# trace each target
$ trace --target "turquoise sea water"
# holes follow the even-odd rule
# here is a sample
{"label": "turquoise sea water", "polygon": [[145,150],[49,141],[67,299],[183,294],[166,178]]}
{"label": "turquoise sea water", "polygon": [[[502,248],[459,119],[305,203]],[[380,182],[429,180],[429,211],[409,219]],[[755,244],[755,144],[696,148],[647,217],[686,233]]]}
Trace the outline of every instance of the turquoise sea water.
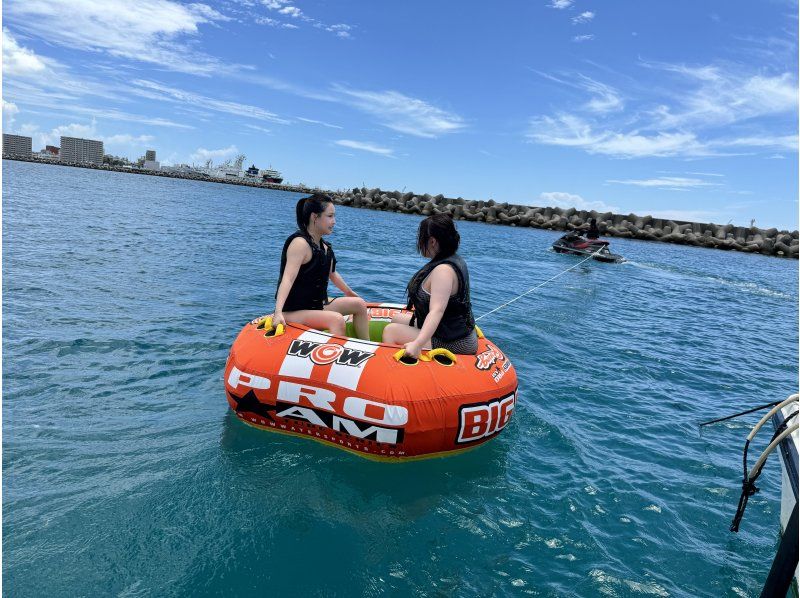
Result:
{"label": "turquoise sea water", "polygon": [[[3,161],[3,590],[7,596],[524,596],[757,596],[771,562],[778,534],[780,470],[771,458],[738,535],[727,531],[740,493],[741,445],[758,414],[698,431],[697,422],[790,395],[798,387],[798,261],[615,239],[611,247],[631,260],[624,265],[585,263],[484,321],[483,329],[513,361],[519,377],[519,400],[513,422],[496,440],[462,456],[405,464],[378,464],[302,439],[279,436],[244,426],[228,410],[221,377],[228,348],[244,323],[271,310],[282,242],[292,229],[294,193]],[[406,280],[423,261],[412,253],[418,217],[339,207],[333,242],[344,278],[368,300],[401,300]],[[463,251],[471,270],[476,316],[558,273],[579,259],[547,251],[558,233],[459,222]]]}

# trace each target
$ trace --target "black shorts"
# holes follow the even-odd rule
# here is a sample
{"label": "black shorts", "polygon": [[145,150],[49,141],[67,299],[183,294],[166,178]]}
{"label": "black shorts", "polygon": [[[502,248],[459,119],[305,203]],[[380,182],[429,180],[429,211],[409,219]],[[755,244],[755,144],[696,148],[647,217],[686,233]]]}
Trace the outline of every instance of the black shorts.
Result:
{"label": "black shorts", "polygon": [[451,341],[444,341],[434,336],[431,340],[431,345],[433,349],[442,348],[446,349],[455,354],[468,355],[473,355],[477,353],[478,347],[478,342],[476,331],[473,329],[471,333],[459,339]]}

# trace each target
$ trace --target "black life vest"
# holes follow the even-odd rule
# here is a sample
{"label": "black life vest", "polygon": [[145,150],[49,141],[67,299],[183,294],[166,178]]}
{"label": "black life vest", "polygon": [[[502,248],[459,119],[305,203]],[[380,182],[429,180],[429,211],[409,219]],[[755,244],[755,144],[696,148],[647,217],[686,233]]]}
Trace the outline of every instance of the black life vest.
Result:
{"label": "black life vest", "polygon": [[288,247],[295,238],[300,237],[306,241],[311,249],[312,256],[309,262],[301,265],[295,280],[283,306],[283,311],[312,310],[321,310],[327,301],[327,291],[330,272],[335,270],[336,259],[331,244],[322,239],[320,246],[315,245],[308,234],[298,230],[287,238],[282,249],[279,282],[282,278],[286,267]]}
{"label": "black life vest", "polygon": [[433,336],[447,342],[460,339],[470,334],[474,328],[475,324],[471,306],[469,280],[469,274],[464,260],[457,254],[441,260],[432,260],[417,272],[412,278],[407,288],[408,296],[408,308],[414,307],[414,314],[411,321],[411,325],[421,328],[430,310],[430,295],[422,289],[422,283],[436,267],[442,264],[448,264],[455,270],[458,281],[458,289],[455,295],[450,296],[442,318]]}

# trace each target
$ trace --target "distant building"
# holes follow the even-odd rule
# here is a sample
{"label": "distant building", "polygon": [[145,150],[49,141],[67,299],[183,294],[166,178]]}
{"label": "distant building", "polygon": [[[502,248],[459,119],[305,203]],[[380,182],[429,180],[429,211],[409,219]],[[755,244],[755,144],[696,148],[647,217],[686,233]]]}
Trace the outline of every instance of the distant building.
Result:
{"label": "distant building", "polygon": [[3,133],[3,142],[2,153],[10,155],[28,156],[32,156],[32,138],[30,137]]}
{"label": "distant building", "polygon": [[154,162],[156,161],[156,151],[154,150],[147,150],[145,154],[145,161],[149,161]]}
{"label": "distant building", "polygon": [[152,170],[156,171],[160,170],[160,166],[159,162],[154,160],[146,159],[142,166],[146,170]]}
{"label": "distant building", "polygon": [[47,144],[44,151],[50,153],[55,156],[58,156],[60,148],[56,146],[48,145]]}
{"label": "distant building", "polygon": [[61,162],[76,163],[90,163],[102,165],[103,161],[103,142],[101,141],[61,136],[61,145],[59,158]]}

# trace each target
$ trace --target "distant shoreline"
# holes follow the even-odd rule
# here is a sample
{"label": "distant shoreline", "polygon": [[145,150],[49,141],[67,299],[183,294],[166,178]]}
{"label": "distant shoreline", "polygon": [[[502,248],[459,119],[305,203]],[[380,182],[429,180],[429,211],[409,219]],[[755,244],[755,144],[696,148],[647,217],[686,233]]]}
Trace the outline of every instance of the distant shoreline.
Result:
{"label": "distant shoreline", "polygon": [[216,179],[205,175],[147,170],[104,165],[65,163],[32,157],[3,155],[3,159],[112,172],[118,172],[268,189],[308,194],[316,192],[331,195],[338,205],[427,216],[436,213],[449,213],[456,219],[512,226],[527,227],[558,231],[582,230],[591,218],[596,218],[601,234],[606,237],[629,238],[797,259],[800,255],[797,230],[793,231],[691,222],[631,214],[626,215],[555,207],[532,207],[491,200],[469,200],[426,194],[419,196],[411,192],[387,191],[379,189],[355,188],[344,191],[332,191],[298,185],[287,185],[235,179]]}
{"label": "distant shoreline", "polygon": [[1,157],[5,160],[20,161],[48,165],[90,169],[94,170],[171,178],[243,186],[302,193],[322,192],[330,194],[334,192],[314,188],[310,188],[303,185],[289,185],[252,181],[244,179],[240,180],[232,179],[220,179],[204,175],[176,172],[147,170],[142,168],[126,168],[118,166],[88,164],[84,163],[69,163],[32,157],[5,154]]}

